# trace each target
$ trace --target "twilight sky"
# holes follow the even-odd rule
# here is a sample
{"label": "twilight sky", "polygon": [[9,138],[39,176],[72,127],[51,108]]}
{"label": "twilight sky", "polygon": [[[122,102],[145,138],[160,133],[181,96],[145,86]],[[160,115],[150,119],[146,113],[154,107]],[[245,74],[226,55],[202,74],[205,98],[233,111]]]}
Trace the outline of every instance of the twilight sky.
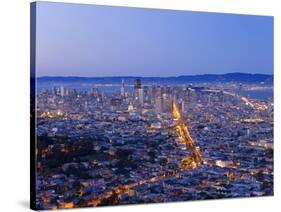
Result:
{"label": "twilight sky", "polygon": [[172,76],[202,74],[218,74],[234,72],[257,73],[273,74],[273,17],[265,16],[254,16],[180,11],[101,6],[43,2],[38,2],[37,7],[37,15],[36,66],[37,76],[87,76],[91,77],[110,76]]}

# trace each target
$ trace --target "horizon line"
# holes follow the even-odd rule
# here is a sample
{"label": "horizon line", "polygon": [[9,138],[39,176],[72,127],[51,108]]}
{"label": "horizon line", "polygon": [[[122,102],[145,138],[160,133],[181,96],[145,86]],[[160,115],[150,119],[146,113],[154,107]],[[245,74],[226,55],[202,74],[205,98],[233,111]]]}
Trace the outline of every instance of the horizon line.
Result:
{"label": "horizon line", "polygon": [[40,76],[36,76],[36,78],[50,78],[55,77],[68,78],[72,77],[87,78],[108,78],[113,77],[118,78],[116,77],[120,78],[124,77],[125,78],[170,78],[175,77],[196,76],[216,75],[218,76],[222,75],[235,74],[239,74],[256,75],[263,75],[274,76],[274,73],[270,74],[264,73],[253,73],[235,72],[228,72],[230,73],[218,74],[194,74],[186,75],[168,76],[121,76],[123,75],[118,76],[114,75],[110,76],[83,76],[71,75],[67,75],[63,76],[63,75],[52,76],[48,75]]}

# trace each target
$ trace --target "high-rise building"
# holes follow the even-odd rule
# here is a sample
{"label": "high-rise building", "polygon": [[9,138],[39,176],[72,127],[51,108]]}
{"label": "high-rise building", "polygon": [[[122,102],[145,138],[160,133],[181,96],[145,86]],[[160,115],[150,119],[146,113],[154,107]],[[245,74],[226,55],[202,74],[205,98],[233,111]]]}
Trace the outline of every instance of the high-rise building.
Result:
{"label": "high-rise building", "polygon": [[140,79],[136,79],[134,82],[134,96],[136,100],[138,97],[138,89],[142,88],[141,87],[141,80]]}
{"label": "high-rise building", "polygon": [[163,111],[164,113],[171,112],[172,110],[172,97],[168,94],[164,93],[163,96],[163,107],[162,105]]}
{"label": "high-rise building", "polygon": [[134,82],[134,87],[135,91],[136,89],[140,89],[141,87],[141,80],[140,79],[136,79]]}
{"label": "high-rise building", "polygon": [[78,94],[78,93],[76,89],[73,89],[73,94],[76,98]]}
{"label": "high-rise building", "polygon": [[91,90],[90,94],[94,97],[97,98],[99,93],[98,89],[94,86],[91,88]]}
{"label": "high-rise building", "polygon": [[155,100],[157,95],[157,88],[154,84],[151,88],[151,104],[155,104]]}
{"label": "high-rise building", "polygon": [[134,82],[134,94],[135,104],[138,106],[143,106],[144,102],[144,93],[143,89],[141,85],[141,81],[140,79],[136,79]]}
{"label": "high-rise building", "polygon": [[70,90],[66,88],[65,91],[65,96],[69,96],[70,92]]}
{"label": "high-rise building", "polygon": [[121,97],[125,97],[125,85],[124,80],[122,80],[121,85],[120,91]]}
{"label": "high-rise building", "polygon": [[58,88],[54,87],[52,89],[52,95],[57,95],[57,89]]}
{"label": "high-rise building", "polygon": [[138,101],[141,107],[142,106],[144,105],[144,89],[143,88],[139,88],[138,91]]}
{"label": "high-rise building", "polygon": [[183,100],[181,100],[180,105],[180,109],[182,113],[186,113],[188,110],[188,103]]}
{"label": "high-rise building", "polygon": [[157,96],[155,99],[155,112],[158,113],[162,113],[163,111],[163,98],[161,96]]}
{"label": "high-rise building", "polygon": [[63,85],[60,87],[60,94],[62,97],[65,96],[65,89]]}

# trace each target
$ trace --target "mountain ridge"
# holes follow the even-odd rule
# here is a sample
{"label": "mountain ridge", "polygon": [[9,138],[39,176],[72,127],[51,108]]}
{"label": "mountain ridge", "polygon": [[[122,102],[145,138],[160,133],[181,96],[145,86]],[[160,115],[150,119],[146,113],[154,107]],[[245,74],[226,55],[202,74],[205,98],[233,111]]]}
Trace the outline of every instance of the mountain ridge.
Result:
{"label": "mountain ridge", "polygon": [[214,74],[190,75],[185,75],[165,77],[150,77],[128,76],[116,76],[96,77],[92,77],[70,76],[47,76],[37,77],[38,82],[46,82],[50,81],[55,82],[81,82],[106,83],[119,83],[123,80],[129,82],[133,82],[135,79],[139,79],[146,83],[152,82],[157,83],[168,83],[166,82],[173,83],[201,83],[213,81],[214,82],[227,82],[256,83],[260,83],[262,82],[268,84],[273,84],[273,75],[267,74],[256,74],[242,73],[236,72],[238,73]]}

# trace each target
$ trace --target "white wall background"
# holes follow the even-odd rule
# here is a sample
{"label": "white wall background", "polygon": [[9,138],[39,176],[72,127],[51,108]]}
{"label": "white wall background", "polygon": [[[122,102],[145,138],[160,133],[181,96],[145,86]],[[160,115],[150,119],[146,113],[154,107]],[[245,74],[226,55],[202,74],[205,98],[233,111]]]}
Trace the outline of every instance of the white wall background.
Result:
{"label": "white wall background", "polygon": [[[13,212],[29,210],[29,4],[30,0],[2,0],[0,3],[0,211],[13,211]],[[274,137],[275,153],[275,193],[274,197],[219,200],[187,202],[180,203],[160,204],[155,204],[135,206],[105,207],[94,210],[101,211],[146,211],[193,211],[203,210],[210,211],[225,211],[229,212],[236,211],[276,211],[281,202],[280,167],[280,159],[281,151],[280,146],[281,124],[281,81],[280,64],[281,56],[280,52],[281,26],[280,20],[281,14],[280,0],[65,0],[67,2],[142,7],[204,11],[235,13],[245,14],[268,15],[275,15],[275,91],[275,133]],[[78,209],[74,211],[88,211],[93,209]]]}

